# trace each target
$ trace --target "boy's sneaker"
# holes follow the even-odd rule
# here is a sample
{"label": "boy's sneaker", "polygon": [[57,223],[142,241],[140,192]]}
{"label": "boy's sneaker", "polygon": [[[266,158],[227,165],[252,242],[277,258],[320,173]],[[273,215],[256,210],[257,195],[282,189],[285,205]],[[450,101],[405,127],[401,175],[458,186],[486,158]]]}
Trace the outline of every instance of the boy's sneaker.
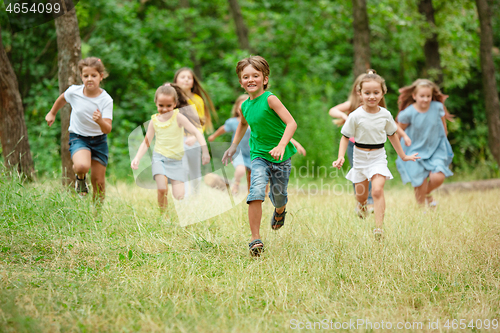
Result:
{"label": "boy's sneaker", "polygon": [[86,177],[85,175],[84,179],[80,179],[79,180],[78,175],[76,175],[75,187],[75,191],[82,197],[87,195],[88,193],[88,187],[86,183]]}

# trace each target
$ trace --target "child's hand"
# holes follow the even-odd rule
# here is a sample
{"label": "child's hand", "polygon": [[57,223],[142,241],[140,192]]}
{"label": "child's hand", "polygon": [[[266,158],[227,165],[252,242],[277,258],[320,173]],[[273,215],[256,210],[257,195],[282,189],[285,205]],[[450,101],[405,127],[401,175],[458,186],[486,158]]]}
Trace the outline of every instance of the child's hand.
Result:
{"label": "child's hand", "polygon": [[335,161],[332,163],[332,166],[337,168],[340,169],[343,165],[345,161],[345,158],[341,157],[342,158],[339,158]]}
{"label": "child's hand", "polygon": [[422,157],[417,157],[418,153],[416,153],[414,154],[409,156],[407,155],[403,156],[405,157],[401,159],[404,161],[416,161],[416,160],[421,158]]}
{"label": "child's hand", "polygon": [[192,146],[197,142],[197,138],[194,136],[188,136],[186,139],[185,144],[188,146]]}
{"label": "child's hand", "polygon": [[237,148],[237,146],[233,145],[231,145],[229,149],[227,149],[222,158],[222,163],[227,166],[228,162],[232,161],[232,155],[233,157],[236,152]]}
{"label": "child's hand", "polygon": [[209,143],[210,142],[213,142],[215,138],[214,139],[214,135],[210,135],[208,138]]}
{"label": "child's hand", "polygon": [[96,109],[93,114],[92,119],[97,123],[102,119],[102,115],[100,111],[98,110],[100,109]]}
{"label": "child's hand", "polygon": [[46,115],[45,119],[49,127],[53,124],[55,120],[55,116],[50,112]]}
{"label": "child's hand", "polygon": [[406,146],[410,146],[411,144],[411,140],[409,136],[407,135],[406,134],[403,138],[404,141]]}
{"label": "child's hand", "polygon": [[210,156],[208,152],[204,153],[202,155],[202,164],[205,165],[209,163],[210,161]]}
{"label": "child's hand", "polygon": [[270,151],[269,152],[274,159],[278,161],[282,160],[284,155],[285,150],[285,146],[282,146],[278,145]]}
{"label": "child's hand", "polygon": [[139,159],[135,158],[134,158],[131,163],[131,167],[132,169],[137,170],[138,168],[139,163]]}

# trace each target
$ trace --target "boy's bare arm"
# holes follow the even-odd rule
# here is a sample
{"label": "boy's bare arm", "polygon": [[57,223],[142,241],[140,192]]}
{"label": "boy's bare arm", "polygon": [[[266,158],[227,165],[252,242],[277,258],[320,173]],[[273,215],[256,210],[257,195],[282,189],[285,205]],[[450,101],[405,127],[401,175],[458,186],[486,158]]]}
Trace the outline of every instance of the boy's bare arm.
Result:
{"label": "boy's bare arm", "polygon": [[280,141],[279,145],[285,146],[289,143],[293,136],[297,127],[297,125],[293,117],[290,113],[282,103],[276,96],[272,95],[268,97],[268,103],[271,109],[275,111],[283,122],[286,124],[286,128],[282,138]]}

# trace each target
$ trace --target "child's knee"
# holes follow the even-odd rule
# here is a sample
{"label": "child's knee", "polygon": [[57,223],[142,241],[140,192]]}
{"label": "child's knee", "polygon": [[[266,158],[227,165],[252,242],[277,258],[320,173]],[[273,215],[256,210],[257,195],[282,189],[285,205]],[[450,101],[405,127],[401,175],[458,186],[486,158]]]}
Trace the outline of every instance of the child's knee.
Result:
{"label": "child's knee", "polygon": [[168,190],[166,189],[158,189],[158,194],[161,196],[166,196],[168,192]]}
{"label": "child's knee", "polygon": [[173,196],[176,200],[183,200],[184,198],[184,193],[174,193]]}
{"label": "child's knee", "polygon": [[90,167],[90,166],[85,163],[82,163],[78,162],[73,164],[73,169],[75,173],[86,173],[89,171]]}
{"label": "child's knee", "polygon": [[378,199],[383,197],[384,193],[383,188],[373,188],[372,186],[372,196],[374,199]]}

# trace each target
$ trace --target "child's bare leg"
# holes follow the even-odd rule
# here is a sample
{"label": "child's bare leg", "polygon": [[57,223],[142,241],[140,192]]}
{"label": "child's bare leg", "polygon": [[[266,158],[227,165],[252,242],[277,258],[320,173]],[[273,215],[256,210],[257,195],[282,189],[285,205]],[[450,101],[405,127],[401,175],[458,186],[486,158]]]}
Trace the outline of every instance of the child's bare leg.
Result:
{"label": "child's bare leg", "polygon": [[184,200],[185,190],[184,182],[183,182],[176,180],[171,179],[172,188],[172,192],[173,196],[176,200]]}
{"label": "child's bare leg", "polygon": [[252,233],[251,240],[252,241],[256,239],[260,239],[260,227],[262,215],[262,202],[264,201],[258,200],[254,200],[249,203],[249,207],[248,211],[250,228]]}
{"label": "child's bare leg", "polygon": [[427,193],[428,185],[428,181],[426,177],[423,182],[421,186],[417,187],[414,188],[415,196],[417,203],[422,206],[425,205],[425,198]]}
{"label": "child's bare leg", "polygon": [[374,200],[374,204],[375,222],[377,228],[382,228],[385,212],[385,204],[384,187],[386,179],[385,176],[379,175],[381,174],[377,174],[372,177],[371,181],[372,185],[372,196]]}
{"label": "child's bare leg", "polygon": [[250,191],[251,177],[251,169],[247,168],[246,167],[246,172],[247,184],[247,188],[248,192]]}
{"label": "child's bare leg", "polygon": [[236,194],[237,193],[239,192],[239,185],[243,176],[245,175],[245,169],[246,169],[244,165],[238,165],[236,168],[234,178],[235,178],[235,182],[232,189],[232,193]]}
{"label": "child's bare leg", "polygon": [[161,214],[162,213],[164,213],[166,208],[167,208],[168,202],[167,198],[168,190],[168,178],[163,175],[159,174],[155,176],[155,180],[157,184],[158,194],[158,202]]}
{"label": "child's bare leg", "polygon": [[96,160],[91,160],[91,181],[93,189],[93,199],[95,202],[98,198],[102,202],[105,196],[105,182],[106,166],[105,166]]}
{"label": "child's bare leg", "polygon": [[73,164],[73,169],[75,173],[76,173],[79,179],[84,179],[85,175],[87,174],[91,167],[91,154],[90,150],[85,149],[81,149],[74,153],[72,158]]}
{"label": "child's bare leg", "polygon": [[364,181],[355,184],[355,196],[357,201],[363,206],[365,205],[368,198],[369,191],[368,190],[369,186],[369,182],[368,180],[364,180]]}
{"label": "child's bare leg", "polygon": [[[430,193],[437,188],[442,185],[443,181],[444,183],[445,176],[442,172],[439,172],[435,173],[430,173],[429,177],[429,181],[427,187],[426,195],[429,196]],[[428,198],[431,200],[432,202],[432,198]]]}

